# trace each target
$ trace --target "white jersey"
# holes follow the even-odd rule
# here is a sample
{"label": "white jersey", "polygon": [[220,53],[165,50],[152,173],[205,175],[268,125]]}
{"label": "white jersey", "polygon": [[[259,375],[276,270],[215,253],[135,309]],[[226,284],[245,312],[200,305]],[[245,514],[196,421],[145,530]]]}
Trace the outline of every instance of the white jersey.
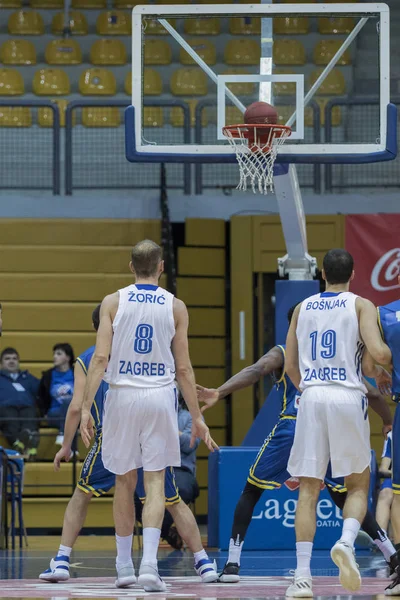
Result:
{"label": "white jersey", "polygon": [[136,388],[155,388],[172,384],[175,378],[175,364],[171,349],[171,344],[175,334],[175,326],[173,312],[173,302],[174,296],[164,289],[154,285],[138,284],[119,290],[119,306],[113,324],[114,333],[110,359],[104,380],[114,386],[128,386]]}
{"label": "white jersey", "polygon": [[357,296],[349,292],[334,293],[326,292],[309,297],[302,302],[296,331],[298,343],[299,363],[301,375],[300,390],[304,390],[308,387],[334,384],[367,392],[362,379],[362,371],[361,364],[364,348],[359,332],[359,324],[355,304]]}

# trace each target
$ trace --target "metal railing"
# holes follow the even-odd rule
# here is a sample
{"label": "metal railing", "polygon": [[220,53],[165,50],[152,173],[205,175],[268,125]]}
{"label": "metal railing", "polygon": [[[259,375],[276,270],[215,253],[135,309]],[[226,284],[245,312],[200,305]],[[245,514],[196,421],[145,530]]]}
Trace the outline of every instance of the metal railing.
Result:
{"label": "metal railing", "polygon": [[0,99],[0,110],[3,114],[3,125],[5,114],[10,122],[1,128],[0,145],[1,158],[0,163],[0,189],[27,190],[52,190],[54,195],[60,194],[60,117],[58,105],[48,100],[21,100]]}

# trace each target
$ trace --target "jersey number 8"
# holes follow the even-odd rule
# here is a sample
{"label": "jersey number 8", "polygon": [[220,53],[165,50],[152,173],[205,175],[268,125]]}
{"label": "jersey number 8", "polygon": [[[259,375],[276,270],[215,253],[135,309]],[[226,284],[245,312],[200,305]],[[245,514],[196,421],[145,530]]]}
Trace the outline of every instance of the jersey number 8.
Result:
{"label": "jersey number 8", "polygon": [[135,353],[140,354],[147,354],[151,353],[152,349],[153,327],[148,324],[139,324],[136,329],[135,333],[134,348]]}

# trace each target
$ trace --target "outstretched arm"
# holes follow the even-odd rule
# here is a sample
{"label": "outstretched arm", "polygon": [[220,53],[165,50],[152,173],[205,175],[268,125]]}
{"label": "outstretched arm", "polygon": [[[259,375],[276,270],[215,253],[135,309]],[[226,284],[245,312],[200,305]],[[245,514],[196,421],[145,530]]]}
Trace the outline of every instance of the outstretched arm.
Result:
{"label": "outstretched arm", "polygon": [[301,379],[301,375],[299,366],[298,347],[298,342],[296,332],[301,303],[295,308],[289,329],[286,342],[286,360],[285,364],[286,372],[288,376],[297,389],[299,389]]}
{"label": "outstretched arm", "polygon": [[387,403],[383,395],[379,393],[380,392],[367,381],[364,379],[364,383],[367,388],[367,396],[369,405],[376,414],[381,417],[382,421],[382,431],[385,437],[392,428],[392,417],[391,412]]}
{"label": "outstretched arm", "polygon": [[358,297],[356,300],[356,307],[359,317],[359,321],[360,333],[367,349],[375,362],[387,365],[391,363],[392,355],[390,350],[383,340],[378,324],[375,305],[367,299]]}

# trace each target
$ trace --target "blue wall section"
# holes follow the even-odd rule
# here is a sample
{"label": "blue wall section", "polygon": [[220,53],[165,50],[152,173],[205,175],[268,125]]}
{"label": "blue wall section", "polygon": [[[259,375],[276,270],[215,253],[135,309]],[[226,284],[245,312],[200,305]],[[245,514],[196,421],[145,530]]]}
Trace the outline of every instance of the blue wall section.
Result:
{"label": "blue wall section", "polygon": [[[246,448],[223,448],[209,456],[208,546],[228,549],[235,507],[247,479],[248,471],[257,453],[258,447]],[[284,484],[280,489],[265,491],[255,509],[252,522],[247,533],[245,544],[246,550],[292,549],[295,547],[294,521],[298,495],[298,491],[292,491]],[[326,489],[321,491],[317,509],[317,531],[314,545],[314,549],[330,549],[341,534],[342,518],[340,511],[334,505]],[[371,509],[373,506],[373,493],[375,489],[377,471],[375,453],[372,451],[371,466],[372,470],[369,503]]]}
{"label": "blue wall section", "polygon": [[276,307],[275,314],[275,340],[276,344],[285,344],[288,327],[287,314],[290,308],[294,305],[300,302],[306,298],[320,292],[320,282],[317,280],[301,281],[281,280],[277,280],[275,284]]}

